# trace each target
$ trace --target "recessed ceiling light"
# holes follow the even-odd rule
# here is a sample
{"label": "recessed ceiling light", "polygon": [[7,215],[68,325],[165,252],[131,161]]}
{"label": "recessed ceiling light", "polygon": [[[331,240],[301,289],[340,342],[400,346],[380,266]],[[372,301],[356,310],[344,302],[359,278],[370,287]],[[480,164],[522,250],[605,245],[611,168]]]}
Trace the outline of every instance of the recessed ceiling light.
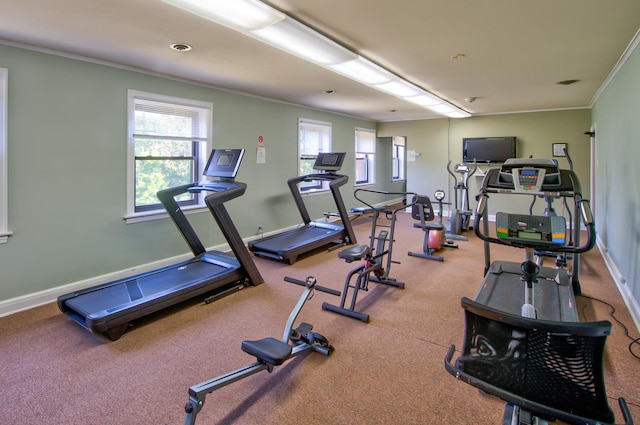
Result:
{"label": "recessed ceiling light", "polygon": [[566,80],[557,82],[556,84],[563,85],[571,85],[580,81],[581,80],[573,79],[569,79],[571,80]]}
{"label": "recessed ceiling light", "polygon": [[177,51],[184,52],[192,50],[193,48],[191,45],[183,43],[175,43],[170,45],[170,48]]}

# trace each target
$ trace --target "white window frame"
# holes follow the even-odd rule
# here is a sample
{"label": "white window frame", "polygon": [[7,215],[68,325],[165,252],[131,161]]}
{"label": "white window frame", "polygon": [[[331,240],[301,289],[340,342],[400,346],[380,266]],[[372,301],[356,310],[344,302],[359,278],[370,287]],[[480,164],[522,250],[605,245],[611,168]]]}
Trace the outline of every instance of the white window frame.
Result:
{"label": "white window frame", "polygon": [[[375,166],[376,150],[376,134],[375,130],[363,128],[356,128],[355,131],[355,179],[355,186],[374,185],[376,178]],[[358,168],[357,163],[360,159],[365,161],[366,176],[362,176],[359,180],[357,173]]]}
{"label": "white window frame", "polygon": [[[332,123],[302,118],[298,118],[298,167],[297,176],[315,173],[312,171],[307,173],[303,166],[303,161],[314,161],[318,154],[322,152],[331,152],[332,144]],[[314,181],[307,184],[304,182],[298,185],[299,189],[302,193],[311,193],[328,190],[329,186],[327,181]]]}
{"label": "white window frame", "polygon": [[13,233],[8,230],[8,172],[7,168],[8,158],[7,144],[8,132],[8,114],[7,110],[8,106],[8,69],[4,68],[0,68],[0,244],[4,244],[8,242],[8,238]]}
{"label": "white window frame", "polygon": [[[208,155],[212,146],[212,113],[213,107],[212,103],[144,92],[130,89],[127,94],[127,167],[126,190],[126,208],[125,219],[127,223],[132,223],[167,217],[166,211],[162,208],[145,211],[135,211],[135,133],[135,109],[137,100],[144,100],[202,109],[202,124],[206,126],[202,136],[198,139],[199,157],[197,175],[202,176]],[[192,212],[206,209],[203,196],[197,196],[197,202],[192,205],[184,206],[183,210]]]}
{"label": "white window frame", "polygon": [[[401,181],[406,180],[406,138],[403,136],[392,136],[392,181]],[[400,157],[397,156],[397,150],[403,151]],[[398,170],[398,174],[397,174],[395,170]],[[402,148],[400,149],[400,145]]]}

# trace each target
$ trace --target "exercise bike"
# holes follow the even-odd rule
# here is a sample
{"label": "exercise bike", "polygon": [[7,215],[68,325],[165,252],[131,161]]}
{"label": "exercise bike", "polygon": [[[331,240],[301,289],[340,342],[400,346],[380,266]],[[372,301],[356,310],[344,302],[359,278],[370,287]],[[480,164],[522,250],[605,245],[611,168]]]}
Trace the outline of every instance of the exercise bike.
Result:
{"label": "exercise bike", "polygon": [[420,223],[414,223],[412,227],[419,228],[425,232],[423,243],[423,249],[421,253],[408,251],[408,255],[438,261],[444,261],[443,257],[433,254],[444,248],[459,248],[452,241],[448,240],[442,220],[443,208],[443,200],[446,193],[442,190],[436,190],[433,197],[438,201],[439,207],[437,223],[431,223],[435,218],[435,214],[430,200],[428,196],[421,195],[417,197],[416,202],[412,207],[411,212],[413,218]]}
{"label": "exercise bike", "polygon": [[[454,199],[453,208],[450,215],[450,223],[446,238],[453,240],[468,241],[468,237],[461,235],[462,232],[470,229],[471,218],[473,213],[470,208],[468,191],[469,189],[469,178],[474,175],[477,169],[477,165],[475,161],[471,164],[458,163],[451,170],[451,160],[447,165],[447,170],[454,180]],[[460,178],[455,175],[458,174]]]}
{"label": "exercise bike", "polygon": [[285,281],[303,286],[304,290],[297,303],[290,314],[284,329],[283,337],[279,340],[271,337],[253,341],[243,340],[241,347],[244,352],[256,357],[256,362],[231,372],[189,387],[189,400],[185,406],[186,417],[184,425],[195,425],[197,414],[202,410],[207,394],[266,369],[270,374],[275,367],[281,365],[288,360],[310,350],[329,356],[334,349],[323,335],[312,331],[313,325],[304,322],[294,329],[293,325],[306,302],[311,299],[315,289],[320,291],[339,296],[341,292],[317,285],[316,279],[310,276],[304,281],[285,277]]}
{"label": "exercise bike", "polygon": [[[356,310],[356,302],[359,291],[368,291],[368,282],[373,282],[403,289],[405,284],[389,276],[392,263],[400,264],[392,259],[392,254],[394,239],[394,232],[397,213],[408,207],[415,205],[418,195],[411,192],[392,192],[364,189],[356,189],[353,194],[356,199],[369,207],[372,212],[372,223],[369,245],[359,244],[338,252],[338,257],[349,263],[356,261],[363,261],[360,265],[349,272],[346,278],[339,306],[324,302],[321,309],[330,311],[366,322],[370,321],[370,315]],[[392,196],[403,196],[406,200],[409,196],[413,196],[411,203],[394,208],[384,207],[377,207],[365,201],[357,195],[362,192]],[[347,303],[348,290],[352,288],[351,300]],[[377,234],[378,228],[382,228]]]}
{"label": "exercise bike", "polygon": [[[505,162],[501,169],[490,170],[484,180],[478,200],[474,233],[485,242],[485,277],[474,300],[462,297],[461,304],[465,312],[465,337],[461,356],[452,364],[455,346],[451,346],[445,358],[445,369],[458,379],[506,401],[502,425],[544,424],[557,420],[576,425],[614,424],[615,417],[608,403],[604,382],[603,357],[606,338],[611,333],[611,322],[579,322],[574,287],[578,277],[577,271],[570,277],[568,271],[539,266],[535,260],[536,251],[571,253],[576,261],[580,254],[593,248],[595,244],[595,227],[588,201],[582,199],[579,181],[573,171],[560,169],[550,160],[517,159]],[[489,194],[551,194],[574,199],[574,245],[567,243],[565,218],[556,216],[496,213],[496,237],[490,236],[487,207]],[[489,243],[505,245],[523,249],[526,257],[522,263],[499,261],[490,262]],[[618,403],[627,424],[633,423],[624,398],[619,398]],[[581,245],[579,235],[582,220],[586,229],[587,240]],[[524,291],[513,290],[522,284]],[[535,298],[544,300],[536,303]]]}

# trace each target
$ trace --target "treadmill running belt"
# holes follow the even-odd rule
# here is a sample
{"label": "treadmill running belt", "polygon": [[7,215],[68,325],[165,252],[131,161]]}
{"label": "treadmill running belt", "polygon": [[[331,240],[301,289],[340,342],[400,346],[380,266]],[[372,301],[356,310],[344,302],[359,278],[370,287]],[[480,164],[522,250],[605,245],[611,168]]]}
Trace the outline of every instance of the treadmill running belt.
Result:
{"label": "treadmill running belt", "polygon": [[228,272],[229,269],[215,264],[201,261],[196,261],[188,264],[182,264],[176,267],[167,269],[145,276],[115,284],[96,291],[89,292],[67,300],[65,303],[68,307],[85,316],[104,311],[111,312],[116,311],[144,298],[151,299],[160,297],[167,292],[175,290],[181,287],[187,288],[204,280],[208,281],[218,275]]}

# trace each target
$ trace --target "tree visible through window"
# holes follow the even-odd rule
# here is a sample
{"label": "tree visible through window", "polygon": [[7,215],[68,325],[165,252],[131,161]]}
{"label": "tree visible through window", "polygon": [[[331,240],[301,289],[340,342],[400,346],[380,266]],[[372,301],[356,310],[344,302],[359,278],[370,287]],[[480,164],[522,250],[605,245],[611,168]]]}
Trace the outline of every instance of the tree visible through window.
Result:
{"label": "tree visible through window", "polygon": [[[132,178],[129,184],[133,187],[132,205],[132,213],[162,209],[156,195],[159,190],[192,182],[198,180],[202,169],[203,154],[208,144],[211,118],[211,105],[199,102],[192,102],[182,99],[169,98],[133,92],[130,96],[130,150],[133,150]],[[197,194],[186,193],[177,198],[180,205],[198,205],[200,200]]]}
{"label": "tree visible through window", "polygon": [[[331,136],[332,128],[330,123],[301,119],[299,120],[298,143],[298,150],[299,160],[298,175],[300,176],[314,173],[313,166],[317,157],[319,152],[331,152]],[[321,181],[312,181],[310,182],[302,182],[299,186],[302,191],[314,190],[323,188]]]}
{"label": "tree visible through window", "polygon": [[376,134],[374,130],[357,128],[355,132],[355,162],[356,184],[371,184],[375,183],[375,164],[376,142]]}

